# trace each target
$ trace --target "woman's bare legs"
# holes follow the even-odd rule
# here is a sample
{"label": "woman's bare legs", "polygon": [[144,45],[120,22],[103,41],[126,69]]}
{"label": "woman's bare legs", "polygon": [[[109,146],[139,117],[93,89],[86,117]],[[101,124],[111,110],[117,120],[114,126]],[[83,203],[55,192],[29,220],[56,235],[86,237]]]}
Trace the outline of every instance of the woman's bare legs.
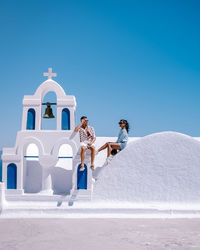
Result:
{"label": "woman's bare legs", "polygon": [[98,153],[99,152],[107,148],[108,147],[108,143],[110,142],[106,143],[104,145],[98,149]]}
{"label": "woman's bare legs", "polygon": [[109,157],[111,153],[112,149],[122,150],[121,149],[119,143],[108,143],[107,157]]}
{"label": "woman's bare legs", "polygon": [[101,147],[98,149],[98,153],[99,152],[107,148],[107,157],[109,157],[113,148],[114,149],[120,150],[120,146],[119,143],[109,142],[106,143]]}

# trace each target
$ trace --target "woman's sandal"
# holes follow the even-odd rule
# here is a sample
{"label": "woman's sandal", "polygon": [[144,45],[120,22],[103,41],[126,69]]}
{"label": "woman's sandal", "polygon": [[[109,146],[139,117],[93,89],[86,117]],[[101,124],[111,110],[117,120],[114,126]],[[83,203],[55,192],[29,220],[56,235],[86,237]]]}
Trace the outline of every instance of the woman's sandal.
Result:
{"label": "woman's sandal", "polygon": [[94,165],[91,165],[90,169],[91,168],[94,172]]}

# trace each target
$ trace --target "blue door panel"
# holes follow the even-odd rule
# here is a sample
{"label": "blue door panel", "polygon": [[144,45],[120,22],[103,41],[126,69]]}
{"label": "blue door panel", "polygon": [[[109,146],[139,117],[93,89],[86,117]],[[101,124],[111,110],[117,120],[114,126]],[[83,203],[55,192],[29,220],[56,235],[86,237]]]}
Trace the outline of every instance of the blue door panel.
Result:
{"label": "blue door panel", "polygon": [[16,189],[17,187],[17,168],[15,164],[13,163],[12,163],[8,165],[7,170],[7,189]]}
{"label": "blue door panel", "polygon": [[78,167],[77,172],[77,189],[87,189],[87,167],[85,163],[84,165],[85,169],[84,171],[80,171],[81,163]]}

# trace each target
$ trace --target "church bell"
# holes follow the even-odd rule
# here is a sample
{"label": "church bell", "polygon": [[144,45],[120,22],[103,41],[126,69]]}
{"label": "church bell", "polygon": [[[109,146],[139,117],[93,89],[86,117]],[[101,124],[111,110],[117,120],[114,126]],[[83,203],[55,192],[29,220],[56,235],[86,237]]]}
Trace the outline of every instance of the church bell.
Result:
{"label": "church bell", "polygon": [[44,113],[43,118],[47,118],[47,119],[51,118],[55,118],[55,116],[53,114],[52,107],[51,109],[51,104],[55,104],[53,103],[46,102],[48,103],[43,103],[43,105],[47,105],[46,109],[45,110],[45,115]]}

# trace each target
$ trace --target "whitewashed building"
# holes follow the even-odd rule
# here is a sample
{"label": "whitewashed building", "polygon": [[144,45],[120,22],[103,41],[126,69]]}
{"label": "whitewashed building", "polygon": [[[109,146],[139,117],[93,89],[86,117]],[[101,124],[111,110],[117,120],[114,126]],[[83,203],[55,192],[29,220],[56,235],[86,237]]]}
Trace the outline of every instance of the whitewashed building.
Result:
{"label": "whitewashed building", "polygon": [[[75,122],[76,100],[75,96],[67,95],[61,86],[57,82],[51,79],[57,75],[55,74],[50,67],[48,73],[43,74],[49,78],[41,84],[33,95],[24,95],[23,104],[22,129],[17,134],[15,146],[12,148],[3,148],[2,157],[2,181],[5,187],[5,195],[8,199],[12,197],[21,197],[36,196],[42,198],[42,196],[52,196],[58,194],[64,194],[69,199],[77,196],[77,191],[80,197],[91,199],[92,180],[91,169],[86,166],[89,160],[89,154],[86,158],[85,172],[79,171],[80,166],[79,137],[78,133],[74,133]],[[42,123],[45,118],[42,112],[42,106],[48,104],[43,102],[44,98],[50,92],[56,93],[56,103],[52,104],[56,106],[56,123],[57,125],[55,130],[48,130],[42,129]]]}

